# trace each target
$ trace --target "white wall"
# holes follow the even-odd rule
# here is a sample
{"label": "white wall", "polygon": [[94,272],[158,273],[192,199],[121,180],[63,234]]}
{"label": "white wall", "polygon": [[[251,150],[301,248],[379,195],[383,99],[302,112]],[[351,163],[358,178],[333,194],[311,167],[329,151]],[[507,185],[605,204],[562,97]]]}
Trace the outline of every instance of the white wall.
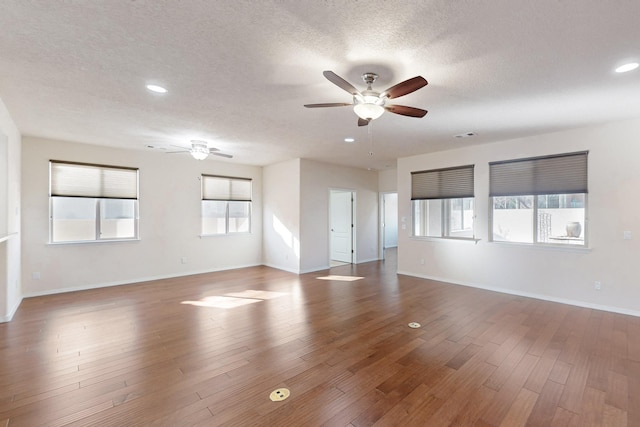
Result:
{"label": "white wall", "polygon": [[314,271],[329,268],[329,192],[332,189],[356,191],[356,202],[355,211],[356,217],[355,262],[360,263],[378,259],[378,175],[375,171],[339,166],[303,159],[301,163],[300,196],[300,212],[301,272]]}
{"label": "white wall", "polygon": [[21,277],[20,273],[21,257],[21,239],[20,198],[21,184],[20,180],[21,170],[21,136],[7,109],[0,98],[0,132],[6,140],[6,157],[3,163],[7,166],[0,169],[1,180],[3,187],[2,196],[4,200],[0,203],[0,207],[3,211],[1,216],[3,224],[0,234],[0,322],[9,321],[19,306],[21,299]]}
{"label": "white wall", "polygon": [[263,167],[263,263],[268,266],[296,273],[300,272],[300,158]]}
{"label": "white wall", "polygon": [[[400,230],[399,239],[398,269],[401,273],[540,298],[640,315],[640,286],[637,267],[640,251],[640,150],[638,138],[640,123],[640,119],[520,139],[399,159],[398,168],[399,216],[407,221],[407,230]],[[590,249],[553,249],[523,245],[488,242],[489,218],[488,162],[534,156],[578,151],[589,150],[588,240]],[[475,164],[475,195],[476,205],[475,236],[481,240],[477,243],[434,239],[426,240],[411,238],[410,171]],[[633,240],[622,240],[625,229],[632,232]],[[602,291],[594,290],[594,281],[602,281]]]}
{"label": "white wall", "polygon": [[0,174],[0,236],[8,236],[8,168],[9,160],[8,162],[9,145],[8,138],[0,129],[0,171],[2,171]]}
{"label": "white wall", "polygon": [[[23,140],[23,219],[25,226],[23,232],[23,291],[25,296],[35,295],[118,284],[262,264],[262,171],[260,167],[238,165],[212,160],[197,161],[186,155],[171,155],[149,150],[127,150],[26,137]],[[140,241],[124,242],[66,244],[49,245],[48,202],[49,168],[48,163],[50,159],[134,167],[139,168],[140,202]],[[202,173],[251,178],[253,182],[252,231],[248,234],[200,238],[201,187],[199,178]],[[39,280],[33,278],[33,272],[41,273]],[[184,265],[181,261],[184,256],[187,261]]]}
{"label": "white wall", "polygon": [[388,169],[382,170],[378,172],[378,191],[382,193],[389,192],[397,192],[397,169]]}

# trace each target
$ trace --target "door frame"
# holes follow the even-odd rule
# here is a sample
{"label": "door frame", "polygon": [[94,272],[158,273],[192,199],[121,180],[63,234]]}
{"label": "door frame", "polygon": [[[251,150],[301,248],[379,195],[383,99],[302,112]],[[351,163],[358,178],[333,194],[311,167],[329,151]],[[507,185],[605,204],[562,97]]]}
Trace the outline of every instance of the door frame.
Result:
{"label": "door frame", "polygon": [[331,232],[332,226],[332,195],[334,192],[343,193],[351,193],[351,224],[352,224],[350,236],[351,240],[351,264],[355,264],[356,256],[356,231],[357,227],[356,220],[356,192],[354,189],[338,188],[329,188],[328,191],[329,200],[328,207],[328,230],[327,228],[329,242],[328,249],[328,264],[330,265],[332,258],[332,236]]}

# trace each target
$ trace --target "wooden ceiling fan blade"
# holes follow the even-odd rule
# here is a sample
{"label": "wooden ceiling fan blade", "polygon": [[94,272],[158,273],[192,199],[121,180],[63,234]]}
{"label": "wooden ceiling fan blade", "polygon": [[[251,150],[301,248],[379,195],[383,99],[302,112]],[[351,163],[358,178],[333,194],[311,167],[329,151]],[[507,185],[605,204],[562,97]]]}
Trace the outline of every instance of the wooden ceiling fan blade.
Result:
{"label": "wooden ceiling fan blade", "polygon": [[219,152],[210,152],[211,155],[214,155],[226,158],[233,158],[233,155],[223,153]]}
{"label": "wooden ceiling fan blade", "polygon": [[304,107],[309,108],[313,108],[332,107],[350,106],[354,104],[350,103],[321,103],[317,104],[305,104]]}
{"label": "wooden ceiling fan blade", "polygon": [[367,126],[369,124],[370,120],[359,118],[358,121],[358,126]]}
{"label": "wooden ceiling fan blade", "polygon": [[382,97],[386,96],[387,98],[391,99],[403,96],[413,92],[427,85],[428,84],[427,80],[420,76],[416,76],[416,77],[406,80],[393,86],[382,92],[380,96]]}
{"label": "wooden ceiling fan blade", "polygon": [[323,71],[323,75],[330,81],[336,85],[349,93],[354,96],[361,94],[355,87],[339,76],[331,71],[327,70]]}
{"label": "wooden ceiling fan blade", "polygon": [[383,108],[389,112],[401,115],[420,118],[425,116],[429,111],[413,107],[398,105],[387,105]]}

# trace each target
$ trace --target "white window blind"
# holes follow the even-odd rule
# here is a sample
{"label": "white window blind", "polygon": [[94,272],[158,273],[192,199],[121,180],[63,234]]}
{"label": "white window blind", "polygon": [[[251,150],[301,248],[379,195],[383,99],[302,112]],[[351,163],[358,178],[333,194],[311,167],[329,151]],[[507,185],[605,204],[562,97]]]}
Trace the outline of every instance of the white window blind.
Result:
{"label": "white window blind", "polygon": [[507,196],[587,193],[587,158],[588,152],[578,152],[557,155],[495,162],[489,163],[490,171],[490,197]]}
{"label": "white window blind", "polygon": [[132,199],[138,199],[138,169],[133,168],[66,162],[51,160],[50,165],[50,196],[99,198]]}
{"label": "white window blind", "polygon": [[474,165],[467,165],[458,167],[412,172],[412,200],[444,199],[463,198],[474,197]]}
{"label": "white window blind", "polygon": [[245,201],[250,202],[252,199],[252,180],[247,178],[238,178],[218,176],[208,175],[202,175],[202,200],[235,201]]}

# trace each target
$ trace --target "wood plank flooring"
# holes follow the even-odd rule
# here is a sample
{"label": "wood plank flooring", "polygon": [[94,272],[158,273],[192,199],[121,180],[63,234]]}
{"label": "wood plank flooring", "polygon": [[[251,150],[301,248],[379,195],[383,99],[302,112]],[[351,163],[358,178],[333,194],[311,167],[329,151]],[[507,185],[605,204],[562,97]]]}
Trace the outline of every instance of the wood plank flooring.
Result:
{"label": "wood plank flooring", "polygon": [[[392,256],[387,261],[340,267],[300,276],[265,267],[257,267],[50,296],[26,299],[11,323],[0,324],[0,427],[11,426],[368,426],[640,426],[640,318],[507,295],[399,275]],[[268,394],[280,387],[289,388],[292,396],[281,402],[271,402]],[[317,279],[328,275],[364,277],[354,281]],[[408,322],[420,322],[422,328],[410,329]]]}

